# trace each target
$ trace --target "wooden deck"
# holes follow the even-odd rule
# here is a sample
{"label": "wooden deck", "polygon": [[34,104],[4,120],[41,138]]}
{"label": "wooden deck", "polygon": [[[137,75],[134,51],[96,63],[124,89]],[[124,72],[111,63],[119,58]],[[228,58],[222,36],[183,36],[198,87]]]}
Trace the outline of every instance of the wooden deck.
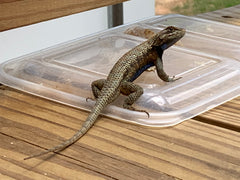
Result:
{"label": "wooden deck", "polygon": [[38,1],[30,0],[2,0],[0,3],[0,13],[1,11],[0,19],[0,32],[14,28],[23,26],[52,19],[85,11],[93,9],[126,1],[127,0],[80,0],[82,1],[76,0],[51,0],[53,1],[45,0]]}
{"label": "wooden deck", "polygon": [[[27,156],[58,144],[73,135],[87,117],[88,112],[82,111],[57,103],[36,97],[10,88],[5,86],[0,86],[0,137],[0,179],[95,179],[219,179],[240,179],[240,97],[234,99],[222,105],[192,119],[186,121],[176,126],[168,128],[150,128],[129,124],[104,117],[99,118],[93,128],[79,141],[65,150],[58,154],[52,155],[48,155],[24,161],[23,158]],[[240,25],[240,5],[237,6],[199,15],[199,17],[220,21],[232,24]]]}

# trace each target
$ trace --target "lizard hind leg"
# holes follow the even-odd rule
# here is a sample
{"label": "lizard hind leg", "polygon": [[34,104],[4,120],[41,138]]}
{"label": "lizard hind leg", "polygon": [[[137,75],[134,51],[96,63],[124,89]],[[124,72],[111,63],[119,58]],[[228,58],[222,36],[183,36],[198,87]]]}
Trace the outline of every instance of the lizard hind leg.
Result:
{"label": "lizard hind leg", "polygon": [[141,110],[137,109],[132,106],[135,101],[143,94],[143,88],[131,82],[122,82],[120,89],[120,90],[122,94],[127,96],[127,97],[124,102],[123,107],[123,108],[135,111],[141,112],[145,112],[148,116],[148,117],[150,116],[148,112],[145,110]]}
{"label": "lizard hind leg", "polygon": [[[97,99],[100,95],[102,89],[106,81],[106,79],[98,79],[100,80],[93,81],[91,85],[92,92],[94,96],[95,99]],[[90,100],[94,100],[93,98],[89,97],[87,97],[86,100],[87,102],[90,98]]]}

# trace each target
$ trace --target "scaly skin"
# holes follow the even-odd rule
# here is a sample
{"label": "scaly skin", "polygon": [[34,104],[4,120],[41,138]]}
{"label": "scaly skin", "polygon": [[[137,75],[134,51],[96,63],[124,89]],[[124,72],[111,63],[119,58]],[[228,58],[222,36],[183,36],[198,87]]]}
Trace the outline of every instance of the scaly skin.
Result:
{"label": "scaly skin", "polygon": [[96,102],[87,119],[83,124],[81,129],[77,131],[75,135],[61,144],[45,151],[41,153],[27,157],[25,160],[28,159],[46,154],[50,152],[58,152],[64,149],[74,143],[79,139],[91,128],[101,112],[105,107],[116,99],[121,93],[128,96],[124,102],[123,107],[129,109],[133,110],[147,113],[149,115],[145,110],[138,110],[131,106],[143,93],[143,89],[139,86],[133,83],[132,82],[147,69],[152,66],[155,66],[157,71],[158,76],[164,81],[171,82],[180,78],[170,77],[164,72],[163,68],[162,59],[162,55],[164,50],[171,46],[184,36],[186,30],[170,26],[156,34],[148,40],[142,43],[131,50],[125,54],[119,59],[110,72],[106,80],[102,79],[92,82],[92,90],[94,95],[96,99]]}

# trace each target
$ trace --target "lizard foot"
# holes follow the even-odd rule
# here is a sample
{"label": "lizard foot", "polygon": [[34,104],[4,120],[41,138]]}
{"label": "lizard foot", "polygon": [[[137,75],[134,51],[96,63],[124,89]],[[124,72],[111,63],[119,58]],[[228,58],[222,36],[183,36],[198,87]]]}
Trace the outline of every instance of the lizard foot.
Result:
{"label": "lizard foot", "polygon": [[156,67],[154,66],[151,67],[146,70],[148,72],[152,72],[156,71]]}
{"label": "lizard foot", "polygon": [[146,110],[141,110],[137,109],[132,106],[128,105],[126,105],[125,103],[124,108],[127,109],[134,111],[143,112],[147,114],[147,115],[149,119],[150,115]]}
{"label": "lizard foot", "polygon": [[88,101],[89,100],[95,101],[95,99],[91,97],[87,97],[86,100],[87,103]]}
{"label": "lizard foot", "polygon": [[179,77],[171,76],[173,77],[168,77],[168,82],[173,82],[182,78],[183,77]]}

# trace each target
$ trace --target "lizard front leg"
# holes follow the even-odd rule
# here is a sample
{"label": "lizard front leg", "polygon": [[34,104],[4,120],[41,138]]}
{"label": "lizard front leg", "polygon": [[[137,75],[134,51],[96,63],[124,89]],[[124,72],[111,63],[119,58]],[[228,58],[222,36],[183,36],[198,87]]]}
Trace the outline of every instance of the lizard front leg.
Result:
{"label": "lizard front leg", "polygon": [[164,81],[168,82],[172,82],[177,80],[181,78],[182,77],[178,77],[176,78],[175,76],[169,77],[171,76],[167,75],[163,68],[162,58],[158,57],[156,61],[155,60],[155,64],[157,72],[157,73],[160,79],[162,79]]}
{"label": "lizard front leg", "polygon": [[135,111],[144,112],[148,115],[149,118],[149,114],[148,112],[144,110],[140,110],[135,108],[132,106],[135,101],[143,94],[143,88],[131,82],[127,82],[125,81],[121,83],[120,90],[122,94],[127,96],[127,97],[124,102],[123,107],[124,108]]}

